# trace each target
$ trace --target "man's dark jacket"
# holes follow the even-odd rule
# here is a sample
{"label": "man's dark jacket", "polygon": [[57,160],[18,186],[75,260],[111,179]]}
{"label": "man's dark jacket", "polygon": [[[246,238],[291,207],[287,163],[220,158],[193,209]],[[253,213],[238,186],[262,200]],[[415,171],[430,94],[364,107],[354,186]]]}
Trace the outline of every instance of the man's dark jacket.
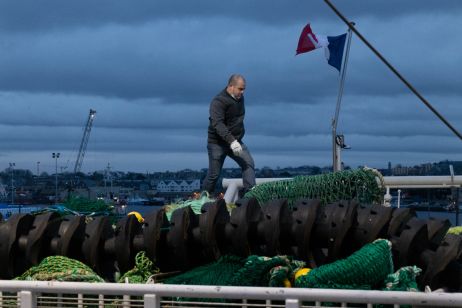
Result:
{"label": "man's dark jacket", "polygon": [[209,120],[208,135],[208,143],[212,143],[224,145],[229,145],[235,140],[241,141],[245,133],[244,122],[245,111],[244,102],[244,98],[242,95],[241,99],[235,100],[225,89],[212,99],[209,112],[210,114]]}

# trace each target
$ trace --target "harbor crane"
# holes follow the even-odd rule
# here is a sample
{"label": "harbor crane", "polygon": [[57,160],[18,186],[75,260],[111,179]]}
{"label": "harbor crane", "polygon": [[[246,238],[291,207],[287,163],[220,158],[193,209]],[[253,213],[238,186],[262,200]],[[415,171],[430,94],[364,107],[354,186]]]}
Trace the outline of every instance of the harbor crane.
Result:
{"label": "harbor crane", "polygon": [[82,138],[77,158],[75,163],[74,170],[74,174],[80,172],[85,154],[93,122],[94,119],[96,114],[96,110],[90,109],[89,115],[86,124],[83,137]]}

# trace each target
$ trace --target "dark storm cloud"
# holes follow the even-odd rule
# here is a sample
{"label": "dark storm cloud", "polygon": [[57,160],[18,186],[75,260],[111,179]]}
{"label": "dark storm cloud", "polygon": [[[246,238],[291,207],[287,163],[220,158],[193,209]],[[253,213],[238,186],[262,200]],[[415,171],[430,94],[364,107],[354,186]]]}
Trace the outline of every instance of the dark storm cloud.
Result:
{"label": "dark storm cloud", "polygon": [[[202,104],[209,101],[212,94],[223,88],[228,75],[237,71],[245,74],[249,83],[247,97],[257,104],[263,104],[284,101],[307,103],[315,103],[322,97],[331,93],[337,86],[337,72],[331,67],[326,67],[323,52],[319,50],[306,55],[294,56],[294,50],[302,24],[283,27],[258,25],[250,21],[234,24],[232,19],[212,19],[178,21],[164,20],[133,26],[111,24],[95,29],[56,30],[51,32],[16,35],[12,33],[6,34],[0,64],[4,69],[0,76],[0,89],[11,91],[65,93],[137,99],[142,98],[158,98],[167,103],[195,103]],[[425,94],[438,93],[448,95],[461,93],[458,80],[462,77],[460,71],[449,61],[460,62],[462,57],[451,38],[457,35],[457,29],[462,25],[461,21],[451,21],[458,26],[447,30],[447,17],[432,18],[432,29],[421,31],[413,26],[426,18],[421,16],[405,18],[395,22],[396,27],[410,29],[406,31],[388,31],[390,22],[365,18],[357,26],[368,35],[386,57],[419,89],[425,90]],[[347,91],[354,94],[383,95],[395,95],[410,91],[354,36],[347,82]],[[428,49],[428,39],[439,37],[439,48]],[[317,24],[318,29],[332,29],[332,23],[341,24],[337,21]],[[428,75],[432,71],[439,71],[438,75]],[[414,44],[406,44],[411,38]],[[310,95],[303,95],[308,90]]]}
{"label": "dark storm cloud", "polygon": [[[323,52],[319,50],[307,55],[293,56],[301,25],[282,27],[255,25],[250,22],[234,24],[232,19],[207,19],[181,22],[169,20],[144,24],[138,27],[110,25],[96,29],[57,31],[40,34],[6,35],[3,43],[5,47],[0,62],[7,74],[0,74],[0,88],[9,91],[48,92],[120,97],[134,99],[152,97],[161,99],[169,103],[202,103],[224,86],[226,77],[236,71],[244,73],[248,79],[249,85],[248,97],[257,104],[284,101],[314,103],[323,96],[331,93],[337,87],[336,72],[332,67],[326,67]],[[395,67],[419,89],[424,88],[427,94],[435,93],[448,94],[461,93],[462,74],[453,63],[461,62],[462,56],[450,39],[456,35],[461,22],[453,21],[458,26],[447,30],[446,17],[432,18],[432,29],[421,31],[412,27],[423,19],[409,17],[397,22],[396,26],[409,29],[405,32],[388,31],[390,22],[366,19],[359,25]],[[354,36],[347,82],[349,94],[394,95],[410,91]],[[442,48],[428,49],[428,40],[437,37]],[[331,28],[328,24],[317,25],[320,31]],[[437,76],[429,76],[429,71],[439,71]],[[311,91],[309,96],[302,95],[306,89]],[[412,38],[414,44],[405,44]]]}
{"label": "dark storm cloud", "polygon": [[42,127],[46,129],[53,129],[59,127],[77,129],[81,129],[86,122],[90,109],[96,109],[96,115],[93,123],[98,128],[134,130],[138,129],[161,130],[185,130],[204,129],[207,121],[208,106],[205,104],[201,106],[193,104],[176,104],[176,108],[152,99],[148,100],[130,101],[113,98],[107,98],[86,96],[39,94],[35,93],[19,94],[10,92],[0,94],[0,101],[4,102],[3,111],[0,115],[0,123],[16,129],[15,127]]}
{"label": "dark storm cloud", "polygon": [[[0,1],[0,29],[8,31],[46,31],[50,29],[76,28],[87,27],[98,27],[108,24],[140,24],[160,19],[205,18],[211,17],[224,18],[232,18],[238,20],[249,20],[256,23],[273,24],[287,24],[304,21],[310,18],[332,18],[333,14],[324,2],[320,0],[312,1],[286,1],[264,0],[247,1],[241,0],[228,2],[199,0],[195,1],[170,0],[166,1],[158,1],[142,0],[134,2],[129,0],[114,1],[110,0],[94,1],[87,0],[75,1],[65,1],[51,0],[33,1],[19,0],[15,1],[4,0]],[[458,13],[462,8],[458,0],[432,1],[421,1],[415,0],[401,1],[397,0],[377,1],[360,0],[358,1],[330,1],[347,15],[359,17],[364,16],[371,16],[379,18],[398,18],[403,15],[427,12],[434,14],[449,12]]]}

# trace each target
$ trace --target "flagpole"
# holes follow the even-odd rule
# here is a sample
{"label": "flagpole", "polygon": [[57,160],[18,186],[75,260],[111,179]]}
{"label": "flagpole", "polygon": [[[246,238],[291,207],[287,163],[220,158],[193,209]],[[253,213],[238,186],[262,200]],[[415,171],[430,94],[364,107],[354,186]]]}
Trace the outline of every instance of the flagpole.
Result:
{"label": "flagpole", "polygon": [[[343,135],[337,135],[337,128],[340,109],[341,101],[343,93],[345,79],[350,47],[351,42],[352,32],[351,28],[348,29],[347,41],[344,59],[343,64],[341,69],[340,78],[339,88],[336,107],[334,118],[332,120],[332,141],[333,163],[333,172],[342,171],[341,162],[341,149],[345,147],[344,142]],[[354,26],[354,21],[350,23]]]}
{"label": "flagpole", "polygon": [[422,102],[460,139],[462,139],[462,134],[455,128],[450,124],[448,120],[441,115],[412,85],[382,56],[363,36],[354,26],[354,24],[348,21],[346,17],[342,15],[338,9],[328,0],[324,0],[329,7],[342,19],[357,36],[361,41],[363,41],[370,50],[392,71]]}

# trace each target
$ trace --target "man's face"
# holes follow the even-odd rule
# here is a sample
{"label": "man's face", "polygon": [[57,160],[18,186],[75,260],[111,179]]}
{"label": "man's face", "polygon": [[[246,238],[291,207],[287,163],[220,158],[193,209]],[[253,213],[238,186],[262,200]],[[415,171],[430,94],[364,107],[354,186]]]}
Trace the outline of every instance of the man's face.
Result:
{"label": "man's face", "polygon": [[242,97],[246,87],[245,82],[243,79],[238,79],[235,85],[231,85],[228,87],[228,91],[234,98],[238,100]]}

